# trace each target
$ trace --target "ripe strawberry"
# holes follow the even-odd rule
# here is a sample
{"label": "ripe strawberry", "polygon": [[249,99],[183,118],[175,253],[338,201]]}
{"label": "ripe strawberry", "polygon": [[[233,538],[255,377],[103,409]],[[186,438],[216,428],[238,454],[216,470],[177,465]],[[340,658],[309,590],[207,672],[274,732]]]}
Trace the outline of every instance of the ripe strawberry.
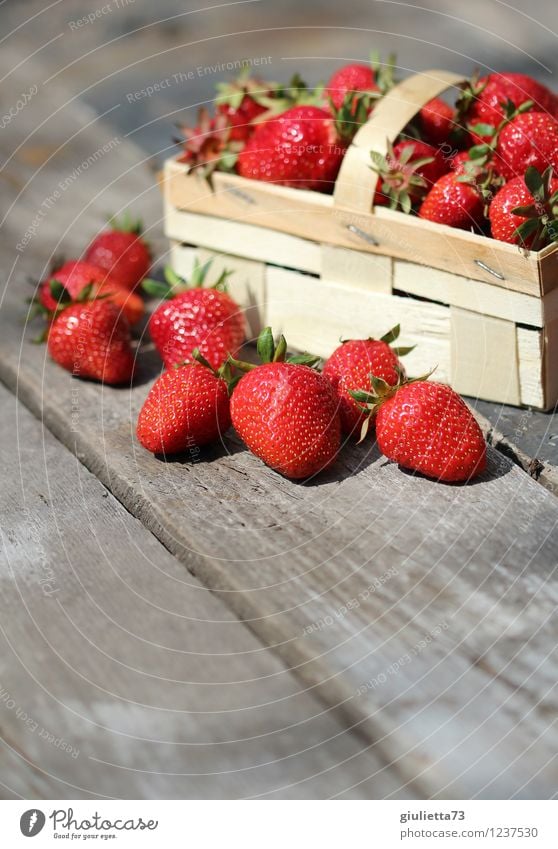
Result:
{"label": "ripe strawberry", "polygon": [[489,217],[492,235],[495,239],[528,248],[538,250],[553,241],[558,241],[558,231],[555,224],[558,213],[558,179],[553,177],[551,168],[547,169],[542,175],[533,167],[529,167],[524,177],[519,176],[506,183],[495,196],[489,208]]}
{"label": "ripe strawberry", "polygon": [[381,378],[389,385],[395,385],[404,373],[399,357],[409,352],[413,348],[394,348],[390,345],[399,335],[399,326],[396,326],[379,340],[371,338],[360,340],[351,340],[344,342],[334,351],[325,364],[322,373],[331,382],[338,399],[342,431],[347,434],[357,435],[364,423],[366,415],[350,393],[368,384],[371,373]]}
{"label": "ripe strawberry", "polygon": [[445,102],[439,98],[434,98],[425,105],[420,111],[418,115],[418,124],[421,134],[425,138],[427,142],[433,145],[442,145],[447,142],[455,128],[455,110]]}
{"label": "ripe strawberry", "polygon": [[375,205],[389,204],[392,209],[400,208],[406,213],[410,212],[412,205],[422,199],[435,182],[450,168],[450,162],[437,149],[424,142],[413,140],[403,140],[394,145],[388,144],[387,157],[372,151],[371,156],[373,162],[372,169],[378,172],[380,176],[374,199]]}
{"label": "ripe strawberry", "polygon": [[510,179],[516,176],[522,176],[530,165],[543,172],[549,164],[558,169],[558,121],[549,114],[541,112],[528,112],[516,116],[499,131],[494,158],[494,167],[506,179]]}
{"label": "ripe strawberry", "polygon": [[379,449],[385,456],[403,466],[439,480],[451,482],[468,480],[478,475],[486,468],[486,444],[480,428],[463,400],[450,387],[423,379],[405,382],[396,386],[390,386],[379,378],[371,377],[371,392],[362,391],[354,394],[363,402],[365,408],[376,415],[376,434]]}
{"label": "ripe strawberry", "polygon": [[266,328],[260,336],[257,347],[264,364],[256,366],[234,362],[238,366],[247,371],[237,384],[231,397],[231,416],[233,425],[250,450],[272,468],[289,478],[297,479],[308,478],[327,468],[334,460],[340,448],[340,423],[335,395],[329,380],[307,365],[316,359],[303,356],[285,361],[286,343],[283,337],[275,348],[270,327]]}
{"label": "ripe strawberry", "polygon": [[136,431],[139,442],[151,453],[169,455],[189,450],[197,454],[196,449],[217,439],[227,431],[231,424],[229,398],[227,384],[219,374],[197,362],[178,366],[163,373],[154,383],[139,414]]}
{"label": "ripe strawberry", "polygon": [[102,295],[115,304],[121,309],[131,325],[135,324],[143,317],[145,310],[143,301],[140,296],[130,291],[118,282],[107,276],[106,271],[92,264],[76,260],[69,260],[51,273],[39,286],[38,299],[41,305],[48,311],[54,311],[58,305],[51,291],[51,282],[54,278],[65,288],[74,300],[89,284],[93,284],[91,293],[97,296]]}
{"label": "ripe strawberry", "polygon": [[[545,86],[528,76],[520,73],[494,73],[479,79],[474,78],[464,90],[457,104],[461,124],[470,124],[473,131],[476,124],[497,127],[506,115],[506,104],[510,103],[517,109],[530,101],[532,110],[548,113],[558,117],[558,98]],[[477,133],[483,141],[491,135],[481,131],[485,128],[481,126]]]}
{"label": "ripe strawberry", "polygon": [[351,100],[364,93],[379,92],[379,87],[376,82],[375,72],[371,66],[357,63],[353,63],[343,66],[334,72],[326,86],[326,94],[330,97],[335,109],[340,109],[346,100],[347,94],[351,95]]}
{"label": "ripe strawberry", "polygon": [[76,377],[88,378],[115,385],[127,383],[131,380],[134,368],[134,356],[130,344],[129,323],[112,302],[102,299],[86,300],[87,289],[79,295],[83,300],[72,301],[68,291],[60,287],[59,300],[61,304],[58,308],[47,331],[48,350],[53,360]]}
{"label": "ripe strawberry", "polygon": [[442,176],[429,191],[418,211],[419,217],[438,223],[462,229],[469,229],[482,221],[484,204],[480,191],[474,186],[467,182],[462,182],[459,176],[451,172]]}
{"label": "ripe strawberry", "polygon": [[198,123],[193,127],[183,124],[177,125],[184,138],[175,139],[176,143],[182,145],[183,151],[177,160],[187,165],[189,170],[195,169],[209,181],[214,170],[230,171],[234,169],[238,153],[244,145],[244,140],[235,139],[232,125],[227,114],[222,111],[218,111],[216,117],[211,117],[207,109],[202,107],[198,114]]}
{"label": "ripe strawberry", "polygon": [[147,274],[151,264],[151,255],[147,243],[141,237],[142,227],[141,222],[132,220],[129,215],[125,215],[120,223],[115,218],[110,221],[111,228],[97,236],[91,243],[85,253],[86,261],[104,269],[110,277],[128,289],[133,290]]}
{"label": "ripe strawberry", "polygon": [[250,69],[246,66],[235,81],[217,84],[218,97],[216,99],[216,106],[217,112],[225,116],[231,129],[230,134],[230,140],[244,142],[250,136],[254,129],[253,121],[268,110],[268,106],[259,100],[267,100],[273,93],[269,86],[261,80],[251,79],[249,75]]}
{"label": "ripe strawberry", "polygon": [[331,192],[345,151],[344,143],[340,140],[334,121],[328,112],[315,106],[296,106],[277,116],[260,123],[238,156],[237,171],[243,177],[295,187],[325,192]]}
{"label": "ripe strawberry", "polygon": [[167,284],[149,280],[144,281],[144,287],[148,293],[166,299],[153,312],[148,325],[151,337],[167,369],[180,362],[192,360],[192,350],[197,348],[213,368],[219,368],[230,354],[235,355],[245,340],[245,320],[242,310],[223,288],[229,272],[223,272],[216,284],[210,288],[201,288],[211,264],[211,260],[202,267],[197,262],[190,282],[191,288],[168,267],[165,272]]}

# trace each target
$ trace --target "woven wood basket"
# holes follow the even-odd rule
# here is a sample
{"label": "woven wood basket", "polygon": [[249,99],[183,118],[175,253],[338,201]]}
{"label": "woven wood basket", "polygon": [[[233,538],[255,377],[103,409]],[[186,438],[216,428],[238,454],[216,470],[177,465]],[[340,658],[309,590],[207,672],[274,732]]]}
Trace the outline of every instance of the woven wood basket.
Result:
{"label": "woven wood basket", "polygon": [[493,239],[440,225],[382,207],[371,208],[378,176],[369,168],[371,150],[386,154],[388,145],[428,101],[463,81],[456,74],[431,70],[405,79],[379,101],[369,121],[361,127],[344,157],[333,195],[273,185],[225,173],[214,173],[213,187],[172,158],[166,162],[163,175],[166,235],[171,241],[171,265],[183,276],[189,275],[195,258],[217,257],[212,269],[232,268],[231,293],[246,310],[251,335],[267,324],[286,335],[291,346],[327,357],[342,338],[381,336],[394,324],[401,323],[400,345],[417,345],[406,361],[408,373],[421,373],[437,366],[435,379],[451,384],[459,393],[498,402],[550,410],[558,400],[558,244],[530,253]]}

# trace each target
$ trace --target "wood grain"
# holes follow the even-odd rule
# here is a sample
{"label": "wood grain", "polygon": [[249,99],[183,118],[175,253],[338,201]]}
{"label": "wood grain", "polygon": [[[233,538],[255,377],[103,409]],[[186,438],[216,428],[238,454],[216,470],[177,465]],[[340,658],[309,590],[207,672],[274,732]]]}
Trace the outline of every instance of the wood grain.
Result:
{"label": "wood grain", "polygon": [[[558,505],[554,497],[494,450],[489,452],[488,472],[474,486],[445,486],[405,473],[379,456],[373,442],[346,449],[330,473],[306,485],[290,483],[264,467],[232,435],[193,464],[184,458],[166,464],[144,453],[132,438],[135,416],[159,367],[146,347],[141,349],[138,380],[132,391],[76,382],[45,359],[45,352],[21,336],[22,299],[27,274],[37,275],[60,239],[71,252],[83,244],[85,230],[101,220],[101,211],[141,198],[152,233],[156,233],[158,202],[135,151],[122,142],[103,159],[102,168],[85,170],[49,213],[3,281],[0,345],[0,377],[159,540],[257,634],[317,697],[412,783],[414,793],[442,798],[547,797],[553,794],[558,777],[552,754],[556,749],[556,558]],[[56,183],[107,137],[95,123],[84,133],[85,114],[64,111],[63,153],[50,160],[48,175],[19,162],[9,174],[27,186],[20,203],[12,209],[5,232],[17,240]],[[45,143],[61,137],[61,115],[40,130]],[[39,115],[23,113],[21,125],[34,132]],[[12,252],[2,254],[3,267],[11,269]],[[48,118],[55,110],[51,100],[42,106]],[[79,428],[68,428],[75,407]]]}
{"label": "wood grain", "polygon": [[0,767],[6,794],[11,790],[26,798],[122,797],[131,798],[228,798],[257,797],[325,798],[338,793],[354,799],[400,792],[401,781],[352,733],[302,687],[276,655],[265,648],[231,611],[186,570],[5,388],[0,386],[0,455],[5,483],[0,494],[2,518],[0,594],[3,611],[0,662]]}

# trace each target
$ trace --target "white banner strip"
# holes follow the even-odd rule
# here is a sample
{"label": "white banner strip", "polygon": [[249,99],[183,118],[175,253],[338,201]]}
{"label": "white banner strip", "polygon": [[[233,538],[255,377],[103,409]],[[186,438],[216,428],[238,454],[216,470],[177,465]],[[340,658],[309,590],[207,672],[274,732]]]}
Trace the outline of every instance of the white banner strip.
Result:
{"label": "white banner strip", "polygon": [[0,801],[0,845],[6,847],[84,844],[90,845],[149,846],[165,849],[192,847],[203,849],[238,847],[245,849],[301,849],[306,846],[318,849],[345,849],[349,845],[383,849],[398,847],[423,847],[445,849],[456,847],[508,849],[555,849],[558,845],[558,828],[556,824],[556,802],[528,801],[453,801],[419,802],[380,801],[86,801],[42,801],[35,806],[25,801]]}

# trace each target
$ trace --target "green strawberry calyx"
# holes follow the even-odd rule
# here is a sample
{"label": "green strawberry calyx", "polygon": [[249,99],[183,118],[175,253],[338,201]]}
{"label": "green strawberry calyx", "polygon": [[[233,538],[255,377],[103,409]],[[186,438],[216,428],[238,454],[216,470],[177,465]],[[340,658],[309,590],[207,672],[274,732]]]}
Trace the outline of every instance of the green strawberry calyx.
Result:
{"label": "green strawberry calyx", "polygon": [[[397,340],[400,334],[400,324],[397,324],[377,340],[372,335],[361,341],[380,341],[389,345],[397,357],[402,357],[410,353],[416,347],[415,345],[409,346],[399,346],[395,347],[391,344]],[[344,344],[350,341],[356,341],[353,339],[346,339],[340,338],[340,343]]]}
{"label": "green strawberry calyx", "polygon": [[381,405],[395,395],[403,386],[421,381],[426,381],[436,369],[418,377],[407,377],[399,366],[395,366],[398,377],[396,384],[389,384],[383,379],[372,374],[369,375],[370,385],[369,390],[349,390],[349,393],[363,412],[367,414],[363,422],[361,429],[359,443],[365,439],[371,423]]}
{"label": "green strawberry calyx", "polygon": [[371,170],[378,174],[382,193],[389,198],[389,207],[394,210],[399,209],[407,214],[411,213],[413,201],[411,195],[425,195],[428,189],[428,184],[425,178],[418,172],[420,168],[434,161],[434,157],[423,157],[410,161],[414,151],[412,141],[402,151],[400,155],[396,156],[393,145],[388,138],[387,143],[387,155],[371,150],[370,156],[372,160]]}
{"label": "green strawberry calyx", "polygon": [[271,327],[266,327],[260,333],[257,343],[257,351],[260,363],[252,363],[239,360],[229,355],[227,362],[242,374],[233,378],[234,386],[239,381],[243,374],[256,369],[263,365],[273,363],[284,363],[314,367],[319,363],[321,358],[307,353],[303,353],[296,355],[287,355],[287,341],[282,334],[275,343]]}
{"label": "green strawberry calyx", "polygon": [[223,269],[215,283],[210,286],[205,285],[208,273],[214,261],[213,256],[203,264],[196,257],[189,281],[179,275],[168,264],[164,269],[164,281],[147,278],[142,281],[141,287],[148,295],[165,300],[171,299],[177,295],[194,288],[212,288],[218,291],[226,293],[227,289],[227,280],[234,271]]}
{"label": "green strawberry calyx", "polygon": [[551,186],[553,178],[553,169],[550,165],[542,174],[533,166],[529,166],[525,172],[524,179],[526,185],[533,198],[533,204],[517,207],[512,210],[512,214],[520,216],[525,219],[516,229],[513,235],[517,237],[523,247],[527,247],[528,240],[532,250],[538,250],[550,243],[558,241],[558,191],[552,191]]}
{"label": "green strawberry calyx", "polygon": [[111,215],[107,216],[107,221],[111,229],[111,230],[126,233],[130,233],[139,236],[143,233],[143,221],[139,218],[134,218],[130,212],[127,209],[120,217]]}

